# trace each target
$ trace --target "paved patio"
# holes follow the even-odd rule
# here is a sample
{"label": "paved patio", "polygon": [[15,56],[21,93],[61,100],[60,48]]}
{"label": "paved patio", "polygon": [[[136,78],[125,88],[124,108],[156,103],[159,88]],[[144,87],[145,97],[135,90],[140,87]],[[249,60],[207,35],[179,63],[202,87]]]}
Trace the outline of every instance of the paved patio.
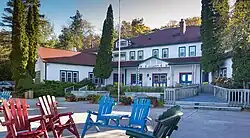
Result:
{"label": "paved patio", "polygon": [[[250,134],[250,112],[237,112],[223,111],[201,110],[188,110],[183,110],[184,114],[179,124],[179,130],[173,133],[172,138],[238,138],[236,137],[243,138],[249,138]],[[93,104],[89,104],[85,102],[66,102],[62,99],[58,99],[60,108],[60,112],[74,111],[74,116],[73,116],[77,126],[79,133],[81,133],[86,117],[86,110],[92,110],[97,111],[99,105]],[[101,128],[102,132],[98,133],[93,129],[88,131],[87,138],[128,138],[124,131],[107,129],[108,128]],[[39,111],[36,108],[35,104],[37,100],[27,100],[31,107],[29,110],[29,116],[39,115]],[[167,108],[152,108],[150,113],[150,117],[155,118],[163,112]],[[115,112],[120,113],[129,113],[131,109],[130,106],[116,106],[114,109]],[[1,126],[0,127],[0,137],[4,137],[6,132],[6,128]],[[148,124],[149,130],[153,130],[153,127],[157,124],[153,121]],[[64,137],[67,138],[74,138],[65,130]],[[40,124],[39,123],[35,123],[31,126],[36,127]],[[121,123],[126,124],[127,122],[126,120]],[[2,114],[0,119],[3,120]]]}

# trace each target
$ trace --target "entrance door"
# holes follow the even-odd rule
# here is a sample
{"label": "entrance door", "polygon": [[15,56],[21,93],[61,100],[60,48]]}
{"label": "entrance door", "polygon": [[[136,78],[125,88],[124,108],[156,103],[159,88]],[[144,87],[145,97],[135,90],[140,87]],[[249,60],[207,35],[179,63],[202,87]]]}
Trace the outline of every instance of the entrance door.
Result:
{"label": "entrance door", "polygon": [[179,75],[180,79],[180,84],[184,84],[187,85],[192,84],[192,73],[180,73],[180,77]]}
{"label": "entrance door", "polygon": [[166,87],[167,85],[167,74],[153,74],[152,77],[152,86],[155,87]]}

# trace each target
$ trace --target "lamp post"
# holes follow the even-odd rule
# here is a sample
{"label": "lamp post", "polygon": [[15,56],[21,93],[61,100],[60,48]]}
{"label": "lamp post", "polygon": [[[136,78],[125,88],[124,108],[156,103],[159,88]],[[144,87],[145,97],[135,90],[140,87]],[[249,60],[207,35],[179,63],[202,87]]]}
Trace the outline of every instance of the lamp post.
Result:
{"label": "lamp post", "polygon": [[119,23],[118,38],[118,42],[119,40],[118,47],[118,56],[119,54],[118,63],[118,104],[120,101],[120,87],[121,75],[120,60],[121,57],[120,52],[120,44],[121,34],[121,30],[120,15],[120,0],[119,1]]}

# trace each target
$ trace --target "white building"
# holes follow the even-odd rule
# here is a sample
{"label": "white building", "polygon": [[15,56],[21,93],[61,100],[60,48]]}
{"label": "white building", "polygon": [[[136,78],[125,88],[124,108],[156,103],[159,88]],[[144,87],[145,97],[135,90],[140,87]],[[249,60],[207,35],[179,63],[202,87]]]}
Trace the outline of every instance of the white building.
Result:
{"label": "white building", "polygon": [[[201,82],[210,80],[208,74],[202,73],[201,66],[201,58],[202,54],[201,49],[200,30],[199,26],[186,26],[183,20],[180,23],[180,27],[161,30],[145,35],[141,35],[137,37],[129,39],[121,39],[121,75],[123,85],[131,85],[152,86],[156,87],[163,86],[173,86],[177,84],[200,84]],[[76,82],[86,78],[92,79],[94,83],[108,84],[112,84],[118,81],[117,65],[118,61],[118,42],[116,41],[114,45],[113,58],[113,71],[110,77],[106,80],[95,79],[93,73],[93,68],[95,64],[96,54],[99,48],[92,48],[81,52],[77,52],[45,48],[39,48],[39,57],[36,66],[37,76],[38,80],[52,80]],[[222,70],[222,75],[231,76],[231,62],[226,60]]]}

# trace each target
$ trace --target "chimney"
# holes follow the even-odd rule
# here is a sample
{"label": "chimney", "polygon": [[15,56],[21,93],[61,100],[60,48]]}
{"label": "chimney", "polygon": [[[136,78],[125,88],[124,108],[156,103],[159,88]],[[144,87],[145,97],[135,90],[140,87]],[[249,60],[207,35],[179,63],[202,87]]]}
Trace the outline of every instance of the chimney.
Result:
{"label": "chimney", "polygon": [[180,29],[181,34],[185,34],[186,30],[186,24],[184,19],[181,19],[180,23],[179,21]]}
{"label": "chimney", "polygon": [[73,47],[72,50],[73,52],[77,52],[77,48],[75,47]]}

